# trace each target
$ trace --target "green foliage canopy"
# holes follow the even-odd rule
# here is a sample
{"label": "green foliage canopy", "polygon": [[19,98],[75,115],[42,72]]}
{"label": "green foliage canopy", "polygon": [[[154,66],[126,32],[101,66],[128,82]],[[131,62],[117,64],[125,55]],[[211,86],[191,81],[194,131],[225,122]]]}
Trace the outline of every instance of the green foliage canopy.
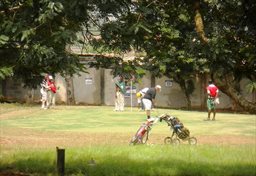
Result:
{"label": "green foliage canopy", "polygon": [[71,75],[79,71],[83,71],[85,67],[79,61],[78,57],[70,52],[67,47],[73,44],[77,39],[77,32],[90,26],[94,20],[93,15],[97,14],[97,17],[102,18],[109,13],[117,14],[126,4],[122,1],[117,2],[110,0],[98,0],[94,1],[90,0],[71,0],[19,0],[15,1],[11,0],[4,0],[0,2],[0,58],[0,68],[1,78],[10,75],[10,68],[15,78],[21,78],[26,85],[32,87],[36,86],[40,81],[42,73],[50,73],[52,74],[59,73],[63,75]]}
{"label": "green foliage canopy", "polygon": [[[242,106],[250,106],[249,111],[255,111],[255,106],[245,100],[235,88],[236,85],[243,77],[255,82],[256,78],[256,44],[256,22],[255,18],[256,14],[256,2],[252,0],[215,1],[211,0],[198,1],[200,0],[190,1],[185,0],[175,1],[164,0],[158,1],[152,1],[140,0],[134,2],[130,12],[121,16],[119,19],[105,24],[101,29],[102,38],[109,47],[118,48],[124,51],[128,51],[134,48],[138,51],[146,52],[146,56],[142,59],[138,57],[133,63],[140,63],[142,68],[149,70],[156,76],[165,76],[172,77],[181,85],[190,81],[196,75],[210,75],[215,81],[224,93],[228,95]],[[195,29],[201,28],[207,37],[207,42],[203,42]],[[201,23],[195,22],[195,5],[203,18]],[[200,3],[200,7],[196,6],[196,3]],[[184,89],[189,86],[185,84]]]}

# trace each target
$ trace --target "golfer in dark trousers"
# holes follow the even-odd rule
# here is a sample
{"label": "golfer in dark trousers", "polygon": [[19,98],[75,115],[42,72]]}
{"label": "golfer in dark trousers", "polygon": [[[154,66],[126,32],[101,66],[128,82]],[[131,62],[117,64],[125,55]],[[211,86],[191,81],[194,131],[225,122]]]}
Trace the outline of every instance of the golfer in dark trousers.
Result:
{"label": "golfer in dark trousers", "polygon": [[154,87],[149,89],[145,94],[142,100],[142,102],[144,106],[148,120],[150,117],[151,110],[152,108],[152,104],[153,106],[155,105],[155,101],[156,93],[161,91],[161,87],[162,86],[158,85]]}

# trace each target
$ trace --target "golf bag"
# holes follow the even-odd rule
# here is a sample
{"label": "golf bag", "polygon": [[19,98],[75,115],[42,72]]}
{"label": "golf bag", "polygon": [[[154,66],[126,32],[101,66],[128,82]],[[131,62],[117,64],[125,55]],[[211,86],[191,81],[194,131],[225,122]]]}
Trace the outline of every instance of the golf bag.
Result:
{"label": "golf bag", "polygon": [[196,138],[194,137],[190,137],[190,132],[188,128],[184,127],[183,123],[181,123],[181,122],[177,117],[171,116],[167,114],[164,114],[159,117],[160,119],[160,123],[163,119],[165,121],[170,128],[172,132],[172,136],[170,137],[166,137],[164,140],[164,141],[166,144],[175,143],[177,144],[180,143],[180,140],[186,140],[190,143],[188,144],[196,144],[197,142]]}
{"label": "golf bag", "polygon": [[159,118],[149,118],[151,119],[147,119],[147,121],[141,125],[133,137],[130,142],[130,145],[141,144],[145,144],[148,140],[149,133],[153,125],[153,124],[157,122]]}

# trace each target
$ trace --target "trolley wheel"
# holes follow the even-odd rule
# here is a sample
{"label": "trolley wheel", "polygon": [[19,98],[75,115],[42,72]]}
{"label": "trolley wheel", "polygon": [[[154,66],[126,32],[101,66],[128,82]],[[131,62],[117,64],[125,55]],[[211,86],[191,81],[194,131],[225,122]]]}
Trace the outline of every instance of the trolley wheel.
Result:
{"label": "trolley wheel", "polygon": [[172,138],[172,144],[175,145],[179,145],[180,144],[180,140],[178,138],[174,138],[173,140]]}
{"label": "trolley wheel", "polygon": [[172,138],[171,137],[167,137],[164,139],[164,143],[167,144],[172,144]]}
{"label": "trolley wheel", "polygon": [[194,137],[190,137],[188,140],[189,144],[192,145],[196,145],[197,143],[197,139]]}
{"label": "trolley wheel", "polygon": [[138,138],[134,136],[131,140],[129,144],[130,145],[134,145],[138,143]]}

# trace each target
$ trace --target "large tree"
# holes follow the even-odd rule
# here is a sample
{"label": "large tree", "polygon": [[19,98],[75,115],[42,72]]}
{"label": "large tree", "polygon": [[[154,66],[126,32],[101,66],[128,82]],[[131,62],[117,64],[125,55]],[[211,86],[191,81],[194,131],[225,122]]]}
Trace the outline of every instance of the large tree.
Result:
{"label": "large tree", "polygon": [[193,47],[193,40],[197,35],[194,29],[193,11],[187,11],[193,9],[191,4],[186,1],[142,1],[144,0],[134,2],[130,12],[122,16],[117,20],[104,24],[101,30],[102,39],[107,46],[113,49],[118,48],[123,51],[129,51],[133,49],[139,52],[146,53],[142,60],[141,57],[137,57],[132,64],[133,64],[151,72],[153,76],[159,77],[164,76],[173,78],[180,86],[184,92],[189,109],[191,106],[190,96],[194,89],[193,81],[192,81],[196,74],[205,69],[204,65],[206,61],[202,58],[191,54]]}
{"label": "large tree", "polygon": [[[181,86],[187,98],[189,107],[190,101],[191,80],[195,74],[208,74],[214,79],[222,91],[228,95],[242,107],[251,112],[256,112],[255,103],[248,102],[240,93],[236,86],[242,78],[248,78],[253,84],[255,80],[255,43],[256,29],[255,14],[256,2],[252,0],[235,0],[231,1],[201,0],[190,1],[186,0],[151,0],[139,0],[135,1],[123,0],[118,1],[108,0],[19,0],[15,1],[9,0],[2,0],[0,4],[0,28],[1,32],[0,39],[0,75],[12,74],[23,79],[26,84],[33,82],[44,72],[70,74],[80,71],[83,67],[75,56],[66,51],[66,47],[72,44],[77,38],[77,31],[82,30],[86,33],[82,42],[91,40],[93,35],[90,31],[91,26],[97,26],[101,33],[100,45],[104,44],[108,49],[126,52],[133,49],[146,54],[143,58],[139,57],[132,62],[125,62],[120,58],[114,60],[99,58],[94,62],[93,66],[112,66],[116,71],[122,70],[130,72],[139,67],[150,70],[153,75],[173,77]],[[118,68],[121,63],[122,67]]]}
{"label": "large tree", "polygon": [[256,34],[255,30],[256,2],[251,0],[217,1],[208,0],[202,1],[197,0],[193,1],[182,0],[178,1],[161,0],[155,1],[140,0],[134,2],[130,12],[122,16],[118,19],[105,24],[101,29],[102,40],[110,47],[117,48],[126,51],[133,49],[147,53],[143,59],[137,58],[134,62],[142,64],[142,67],[151,71],[154,75],[159,76],[165,75],[174,78],[181,86],[187,98],[189,106],[189,84],[192,77],[197,74],[208,75],[216,82],[220,89],[246,110],[250,112],[256,112],[256,104],[246,100],[236,88],[238,83],[243,77],[255,82],[255,50],[255,38]]}
{"label": "large tree", "polygon": [[77,36],[77,32],[83,30],[87,33],[91,33],[87,30],[93,24],[95,19],[106,19],[108,14],[116,15],[126,8],[126,3],[121,0],[117,2],[110,0],[24,0],[0,0],[0,7],[0,78],[8,75],[12,75],[16,78],[21,78],[26,85],[33,87],[39,84],[42,73],[59,73],[65,75],[71,75],[84,69],[84,67],[80,62],[76,55],[73,54],[66,48],[78,40]]}
{"label": "large tree", "polygon": [[202,4],[202,9],[204,16],[204,23],[205,30],[208,35],[209,40],[208,44],[201,48],[202,55],[208,58],[208,66],[210,70],[210,74],[222,91],[234,100],[236,103],[249,112],[256,113],[256,104],[245,99],[240,92],[239,83],[244,78],[248,79],[252,82],[256,82],[256,18],[255,20],[256,12],[256,2],[251,0],[236,0],[234,1],[215,1],[208,3]]}

